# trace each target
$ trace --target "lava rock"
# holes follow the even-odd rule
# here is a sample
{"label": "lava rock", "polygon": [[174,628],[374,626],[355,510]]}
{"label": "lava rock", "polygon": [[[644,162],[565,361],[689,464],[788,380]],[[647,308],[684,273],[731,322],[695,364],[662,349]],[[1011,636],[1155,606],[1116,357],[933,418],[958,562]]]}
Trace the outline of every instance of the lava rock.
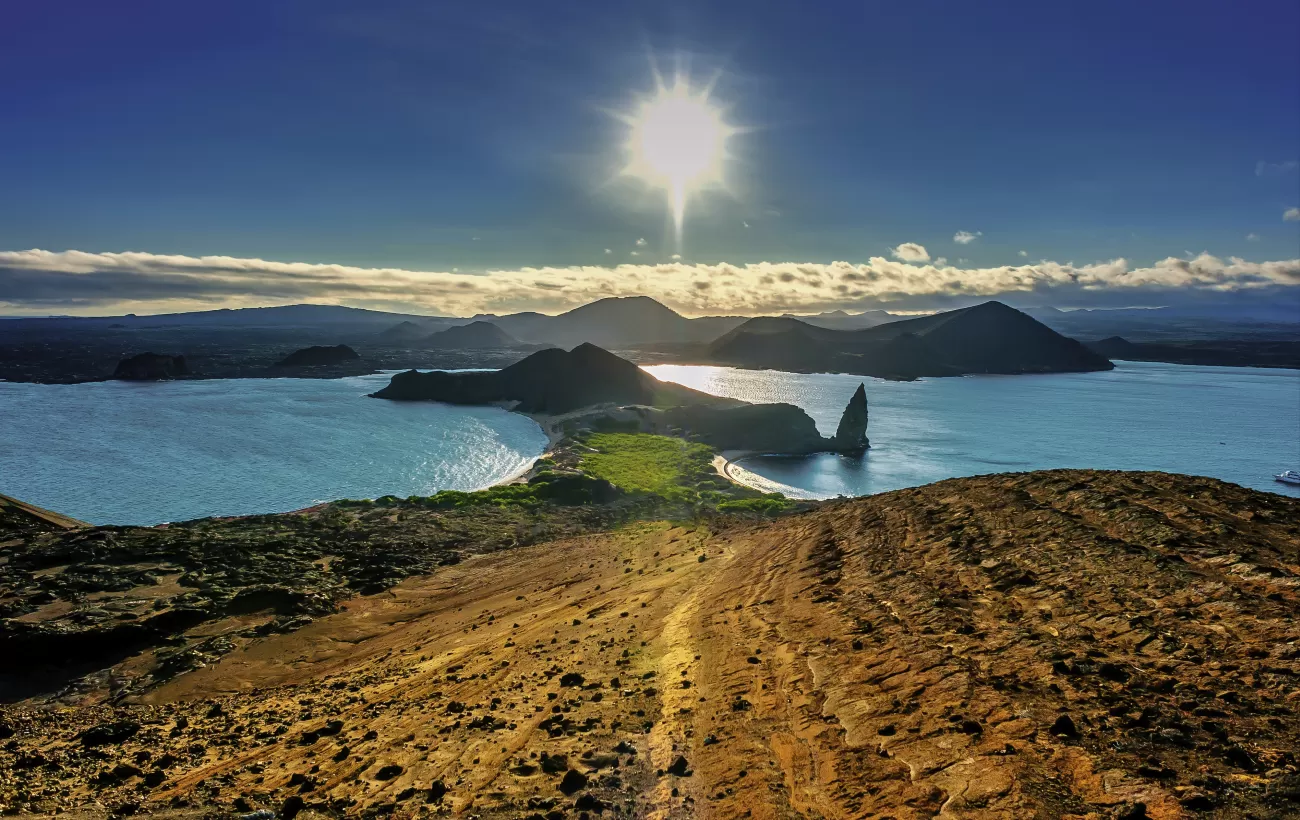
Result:
{"label": "lava rock", "polygon": [[110,723],[100,724],[84,731],[80,737],[82,744],[87,747],[93,747],[118,744],[135,735],[141,729],[140,724],[134,721],[126,720]]}
{"label": "lava rock", "polygon": [[569,769],[562,779],[558,787],[561,792],[567,796],[571,796],[586,787],[588,783],[588,779],[584,774],[573,769]]}
{"label": "lava rock", "polygon": [[380,768],[375,774],[375,778],[382,781],[390,780],[401,774],[404,770],[402,766],[394,764],[389,764]]}
{"label": "lava rock", "polygon": [[1076,724],[1070,716],[1066,714],[1062,714],[1056,720],[1050,729],[1050,733],[1056,736],[1068,739],[1076,739],[1080,737]]}

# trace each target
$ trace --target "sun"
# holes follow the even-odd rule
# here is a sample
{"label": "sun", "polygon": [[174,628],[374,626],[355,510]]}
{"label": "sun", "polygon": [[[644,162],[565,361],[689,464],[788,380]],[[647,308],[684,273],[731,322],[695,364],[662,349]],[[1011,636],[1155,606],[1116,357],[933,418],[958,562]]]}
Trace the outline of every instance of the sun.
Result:
{"label": "sun", "polygon": [[632,115],[623,118],[631,127],[628,149],[631,159],[624,172],[665,190],[679,240],[687,201],[691,194],[708,187],[722,184],[727,142],[735,130],[724,121],[723,112],[710,103],[708,89],[696,91],[686,79],[678,78],[672,87],[659,85],[654,95],[643,101]]}

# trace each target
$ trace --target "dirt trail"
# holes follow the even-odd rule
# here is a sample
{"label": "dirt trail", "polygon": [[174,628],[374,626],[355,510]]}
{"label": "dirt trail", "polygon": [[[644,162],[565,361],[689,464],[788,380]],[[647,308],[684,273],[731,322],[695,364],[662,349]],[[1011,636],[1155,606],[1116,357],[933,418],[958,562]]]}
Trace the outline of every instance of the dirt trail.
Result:
{"label": "dirt trail", "polygon": [[[56,711],[35,702],[9,710],[22,753],[47,761],[0,775],[8,801],[139,805],[144,810],[200,805],[362,814],[447,812],[468,816],[590,816],[810,818],[1296,816],[1300,804],[1300,504],[1212,481],[1151,474],[1062,471],[960,480],[839,504],[767,524],[719,529],[652,524],[483,556],[362,599],[293,633],[270,636],[156,689],[140,703]],[[141,727],[127,739],[85,751],[77,738],[89,725],[132,719]]]}

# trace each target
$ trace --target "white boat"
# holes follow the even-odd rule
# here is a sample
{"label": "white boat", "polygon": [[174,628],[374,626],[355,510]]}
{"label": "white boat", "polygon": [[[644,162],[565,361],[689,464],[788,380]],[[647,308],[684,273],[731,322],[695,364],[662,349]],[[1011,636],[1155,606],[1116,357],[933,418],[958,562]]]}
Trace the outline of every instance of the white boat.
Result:
{"label": "white boat", "polygon": [[1287,470],[1274,476],[1276,480],[1284,483],[1300,485],[1300,472],[1293,470]]}

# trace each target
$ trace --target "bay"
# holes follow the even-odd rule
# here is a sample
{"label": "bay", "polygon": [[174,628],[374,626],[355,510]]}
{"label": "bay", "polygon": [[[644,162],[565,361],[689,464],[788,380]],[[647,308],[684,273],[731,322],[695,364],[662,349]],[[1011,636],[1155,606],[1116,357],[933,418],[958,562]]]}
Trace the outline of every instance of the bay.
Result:
{"label": "bay", "polygon": [[752,457],[733,466],[748,484],[802,498],[873,494],[960,476],[1057,468],[1156,470],[1210,476],[1256,489],[1300,497],[1300,488],[1273,481],[1272,475],[1286,469],[1300,469],[1300,370],[1209,367],[1140,362],[1116,362],[1116,369],[1107,372],[1008,376],[975,376],[896,382],[848,375],[801,374],[720,367],[663,365],[644,368],[657,377],[711,393],[756,402],[789,402],[808,411],[824,435],[834,434],[842,410],[859,383],[865,383],[869,404],[871,449],[859,459],[827,454],[806,457]]}
{"label": "bay", "polygon": [[546,436],[531,419],[496,408],[396,402],[365,398],[390,380],[389,373],[341,379],[244,379],[148,383],[106,382],[72,385],[0,383],[0,492],[95,524],[150,524],[215,515],[241,515],[287,511],[341,498],[426,495],[445,489],[474,490],[522,473],[545,450]]}

